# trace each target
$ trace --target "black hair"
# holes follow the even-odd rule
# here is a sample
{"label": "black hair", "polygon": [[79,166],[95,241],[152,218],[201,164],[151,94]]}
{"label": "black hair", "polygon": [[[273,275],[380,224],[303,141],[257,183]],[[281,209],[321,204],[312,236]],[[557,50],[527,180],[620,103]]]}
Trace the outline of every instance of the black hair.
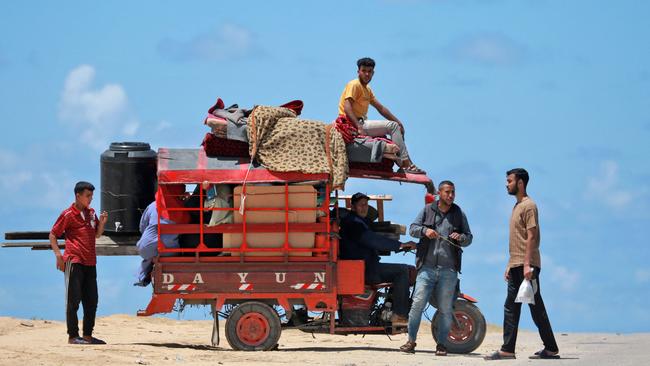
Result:
{"label": "black hair", "polygon": [[529,180],[529,175],[527,171],[525,169],[521,168],[515,168],[506,172],[506,176],[510,176],[508,175],[514,174],[516,179],[519,180],[519,179],[523,180],[524,184],[524,188],[526,188]]}
{"label": "black hair", "polygon": [[440,182],[438,186],[438,190],[440,190],[442,186],[447,185],[451,185],[449,186],[455,187],[454,183],[452,181],[448,180],[444,180]]}
{"label": "black hair", "polygon": [[351,204],[353,205],[355,204],[362,199],[364,199],[368,200],[369,198],[366,194],[359,192],[358,192],[351,196]]}
{"label": "black hair", "polygon": [[74,193],[77,194],[81,193],[85,190],[94,191],[95,189],[95,187],[90,183],[85,181],[81,181],[75,184]]}
{"label": "black hair", "polygon": [[371,58],[366,57],[359,59],[357,62],[358,69],[359,69],[363,66],[367,67],[371,67],[374,68],[375,66],[375,61]]}

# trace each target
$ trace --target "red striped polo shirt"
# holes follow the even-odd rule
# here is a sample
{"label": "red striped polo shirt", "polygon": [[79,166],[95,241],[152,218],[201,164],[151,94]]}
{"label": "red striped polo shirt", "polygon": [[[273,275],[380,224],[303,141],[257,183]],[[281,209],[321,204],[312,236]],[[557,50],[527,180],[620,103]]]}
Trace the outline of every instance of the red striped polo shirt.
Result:
{"label": "red striped polo shirt", "polygon": [[65,233],[65,249],[63,257],[66,262],[70,260],[74,263],[78,263],[89,266],[96,265],[95,237],[98,224],[98,220],[93,208],[87,208],[82,211],[78,210],[73,203],[72,205],[61,213],[51,230],[51,233],[58,237]]}

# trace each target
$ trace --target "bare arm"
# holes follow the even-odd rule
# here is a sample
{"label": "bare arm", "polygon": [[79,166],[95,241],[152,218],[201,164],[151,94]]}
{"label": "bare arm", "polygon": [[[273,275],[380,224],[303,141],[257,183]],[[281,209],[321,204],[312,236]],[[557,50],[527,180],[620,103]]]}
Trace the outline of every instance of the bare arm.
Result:
{"label": "bare arm", "polygon": [[358,118],[355,114],[352,107],[352,100],[351,98],[347,98],[344,102],[344,111],[349,121],[356,127],[359,134],[363,134],[363,131],[361,127],[358,122]]}
{"label": "bare arm", "polygon": [[49,239],[52,250],[54,252],[56,260],[56,268],[62,271],[66,270],[65,269],[65,264],[63,259],[62,254],[58,245],[57,237],[53,234],[50,231],[49,235]]}
{"label": "bare arm", "polygon": [[524,277],[529,280],[532,279],[533,272],[530,264],[533,250],[533,246],[537,239],[538,233],[538,227],[527,228],[527,237],[525,243],[524,271]]}
{"label": "bare arm", "polygon": [[403,136],[404,134],[404,129],[403,125],[399,119],[391,113],[389,109],[382,104],[381,104],[376,98],[369,102],[383,117],[389,120],[397,122],[400,126],[401,131]]}

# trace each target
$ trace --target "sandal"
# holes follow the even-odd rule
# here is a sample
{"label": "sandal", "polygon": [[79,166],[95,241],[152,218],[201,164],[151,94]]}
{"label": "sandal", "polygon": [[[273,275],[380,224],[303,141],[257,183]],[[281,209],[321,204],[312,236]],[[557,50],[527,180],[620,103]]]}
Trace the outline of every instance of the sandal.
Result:
{"label": "sandal", "polygon": [[446,347],[440,344],[439,343],[436,347],[436,351],[435,352],[436,356],[447,356],[447,352],[448,354]]}
{"label": "sandal", "polygon": [[528,358],[530,359],[560,359],[560,357],[556,352],[555,354],[545,349],[535,352],[536,353]]}
{"label": "sandal", "polygon": [[491,354],[487,355],[483,357],[485,361],[494,360],[509,360],[516,359],[516,356],[513,354],[504,354],[497,350]]}
{"label": "sandal", "polygon": [[426,174],[426,171],[423,170],[419,168],[414,164],[412,164],[406,168],[399,169],[402,170],[406,173],[411,174]]}
{"label": "sandal", "polygon": [[407,353],[415,353],[416,343],[416,342],[411,341],[407,341],[405,344],[400,347],[400,351]]}

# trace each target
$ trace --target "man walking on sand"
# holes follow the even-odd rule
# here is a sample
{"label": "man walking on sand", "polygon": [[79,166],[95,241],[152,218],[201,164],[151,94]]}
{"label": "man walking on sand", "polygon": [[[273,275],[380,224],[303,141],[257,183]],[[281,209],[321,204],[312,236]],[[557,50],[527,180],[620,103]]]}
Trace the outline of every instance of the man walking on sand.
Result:
{"label": "man walking on sand", "polygon": [[531,281],[534,291],[534,304],[529,304],[531,314],[545,347],[530,357],[532,359],[559,359],[558,348],[542,298],[539,277],[541,267],[540,248],[540,234],[537,205],[527,194],[526,190],[529,179],[528,172],[520,167],[507,171],[507,190],[509,194],[515,196],[517,201],[513,209],[510,221],[509,249],[510,257],[504,276],[508,284],[507,296],[504,307],[503,337],[505,342],[500,349],[484,357],[485,360],[515,359],[515,351],[521,308],[522,303],[515,303],[519,288],[524,279]]}
{"label": "man walking on sand", "polygon": [[[74,188],[75,202],[68,208],[62,212],[53,226],[49,235],[50,244],[56,258],[56,268],[65,273],[66,298],[66,317],[68,337],[68,344],[105,344],[105,342],[92,336],[95,320],[98,298],[96,263],[95,239],[101,237],[109,215],[105,212],[101,212],[99,220],[90,205],[95,187],[90,183],[81,181],[77,183]],[[77,312],[81,301],[83,308],[83,337],[79,337],[79,330]],[[65,233],[65,254],[62,255],[56,239]]]}

